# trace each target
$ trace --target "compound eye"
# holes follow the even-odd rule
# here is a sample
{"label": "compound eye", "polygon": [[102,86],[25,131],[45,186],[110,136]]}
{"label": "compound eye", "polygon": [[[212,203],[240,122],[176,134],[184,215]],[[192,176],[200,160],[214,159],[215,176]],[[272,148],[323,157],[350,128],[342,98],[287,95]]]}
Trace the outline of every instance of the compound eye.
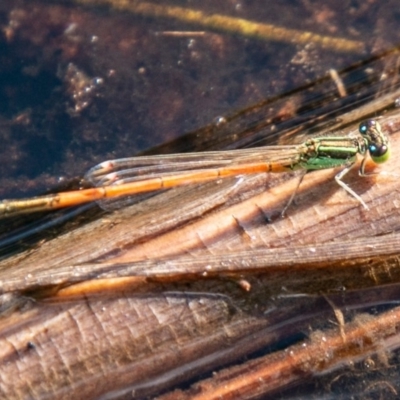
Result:
{"label": "compound eye", "polygon": [[364,136],[367,135],[368,131],[372,128],[376,127],[377,124],[375,120],[368,120],[360,123],[359,128],[359,130],[360,134]]}
{"label": "compound eye", "polygon": [[385,156],[389,149],[388,150],[388,146],[383,144],[384,145],[379,146],[372,144],[369,147],[369,151],[372,158],[379,158],[383,156]]}

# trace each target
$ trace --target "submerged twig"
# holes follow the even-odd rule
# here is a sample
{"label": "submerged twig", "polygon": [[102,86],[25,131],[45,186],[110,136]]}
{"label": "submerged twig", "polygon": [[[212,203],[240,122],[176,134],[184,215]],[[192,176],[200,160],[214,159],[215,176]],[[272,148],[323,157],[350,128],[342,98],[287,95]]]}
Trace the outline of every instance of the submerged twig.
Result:
{"label": "submerged twig", "polygon": [[219,14],[207,14],[201,11],[188,8],[179,7],[142,2],[121,0],[75,0],[78,4],[95,5],[109,5],[116,9],[127,11],[136,14],[153,17],[170,18],[188,23],[192,23],[207,28],[259,39],[267,41],[276,41],[301,45],[312,43],[320,47],[340,52],[353,52],[360,53],[365,50],[365,46],[363,42],[350,40],[342,38],[321,35],[311,32],[285,28],[269,24],[255,22],[241,18],[237,18]]}

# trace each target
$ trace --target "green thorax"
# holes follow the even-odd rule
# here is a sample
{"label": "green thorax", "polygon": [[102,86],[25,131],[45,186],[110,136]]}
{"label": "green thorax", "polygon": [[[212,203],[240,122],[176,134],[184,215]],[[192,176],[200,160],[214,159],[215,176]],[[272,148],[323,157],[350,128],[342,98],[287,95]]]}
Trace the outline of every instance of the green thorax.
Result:
{"label": "green thorax", "polygon": [[364,139],[360,137],[356,138],[351,138],[344,136],[327,136],[310,139],[303,144],[302,155],[299,163],[301,168],[309,170],[315,170],[333,168],[340,166],[353,164],[356,160],[356,154],[365,155],[366,151],[366,144]]}

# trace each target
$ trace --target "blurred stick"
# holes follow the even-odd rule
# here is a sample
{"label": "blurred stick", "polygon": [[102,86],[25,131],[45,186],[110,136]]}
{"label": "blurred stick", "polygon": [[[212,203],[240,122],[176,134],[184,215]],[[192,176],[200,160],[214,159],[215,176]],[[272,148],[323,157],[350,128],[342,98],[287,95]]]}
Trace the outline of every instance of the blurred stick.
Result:
{"label": "blurred stick", "polygon": [[323,48],[339,52],[350,52],[361,53],[365,51],[365,46],[363,42],[328,36],[321,35],[311,32],[289,29],[269,24],[260,23],[240,18],[236,18],[218,14],[213,14],[209,15],[202,11],[179,7],[155,4],[146,2],[142,2],[122,0],[75,0],[77,3],[87,5],[108,5],[118,10],[127,11],[135,14],[157,18],[169,18],[178,20],[186,23],[195,24],[207,29],[212,29],[267,41],[275,41],[287,43],[303,45],[311,43]]}

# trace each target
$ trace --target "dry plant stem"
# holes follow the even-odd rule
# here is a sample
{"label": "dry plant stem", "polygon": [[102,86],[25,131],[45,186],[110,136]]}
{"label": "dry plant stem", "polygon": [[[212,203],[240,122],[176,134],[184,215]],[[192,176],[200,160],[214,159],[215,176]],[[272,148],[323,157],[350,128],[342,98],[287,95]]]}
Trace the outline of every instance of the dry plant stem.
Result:
{"label": "dry plant stem", "polygon": [[[0,322],[0,392],[3,399],[41,399],[45,398],[64,399],[97,399],[109,391],[150,382],[165,373],[178,374],[182,365],[192,363],[193,370],[202,369],[201,362],[196,363],[197,359],[207,355],[209,363],[216,365],[220,364],[221,352],[228,356],[233,350],[247,352],[266,344],[271,338],[267,334],[248,337],[249,333],[256,333],[265,330],[267,321],[238,315],[223,296],[210,296],[160,295],[147,298],[136,298],[119,293],[118,297],[52,304],[37,302],[21,308],[16,308],[11,315],[2,315]],[[243,344],[238,350],[236,342]]]}
{"label": "dry plant stem", "polygon": [[[399,281],[398,265],[395,261],[399,252],[398,245],[400,238],[399,233],[383,237],[373,238],[364,238],[352,241],[328,243],[311,247],[305,246],[271,249],[263,249],[245,252],[239,254],[192,258],[186,257],[170,260],[152,260],[129,264],[120,264],[110,263],[81,265],[77,267],[63,268],[53,278],[53,282],[63,283],[62,279],[64,274],[65,284],[72,276],[78,283],[80,271],[83,281],[90,272],[97,275],[95,280],[87,280],[79,284],[73,285],[58,291],[57,297],[87,295],[91,293],[129,289],[145,290],[146,286],[155,282],[164,283],[219,278],[226,276],[235,277],[264,274],[272,276],[269,282],[269,291],[275,286],[274,274],[278,272],[295,277],[297,271],[307,271],[311,274],[314,270],[337,269],[337,278],[342,277],[342,284],[348,288],[358,288]],[[46,282],[46,277],[38,273],[31,285]],[[392,261],[383,268],[379,268],[377,264],[390,257]],[[23,286],[27,282],[20,282],[18,290],[29,288]],[[277,279],[278,293],[281,285]],[[303,292],[307,292],[307,288],[303,286]]]}
{"label": "dry plant stem", "polygon": [[[50,274],[46,271],[37,271],[33,274],[24,275],[10,270],[8,279],[3,281],[1,287],[1,293],[20,292],[31,292],[35,289],[40,297],[51,294],[60,298],[71,296],[85,296],[95,293],[105,294],[111,292],[118,293],[122,291],[137,292],[151,292],[157,289],[156,283],[164,284],[205,280],[227,278],[235,279],[239,277],[264,276],[269,292],[279,294],[283,285],[292,288],[293,292],[312,293],[329,292],[332,288],[331,274],[333,270],[336,277],[346,289],[356,289],[391,283],[400,281],[398,262],[398,245],[400,238],[399,233],[385,236],[347,241],[340,241],[312,246],[306,245],[287,248],[262,249],[223,255],[173,258],[169,260],[151,260],[134,263],[119,264],[114,262],[104,263],[92,263],[73,266],[60,266]],[[287,279],[288,275],[295,283],[295,287]],[[318,284],[316,286],[315,276],[317,276]],[[52,293],[48,292],[52,286]],[[40,288],[48,290],[43,292]]]}
{"label": "dry plant stem", "polygon": [[209,15],[198,10],[143,2],[122,0],[75,0],[78,4],[93,5],[109,5],[116,9],[130,12],[136,14],[159,18],[172,18],[187,23],[192,23],[208,29],[212,29],[268,41],[272,40],[281,42],[304,45],[311,43],[323,48],[339,52],[350,52],[361,53],[365,50],[365,46],[363,42],[321,35],[313,33],[279,27],[269,24],[258,23],[244,19],[237,18],[216,14]]}
{"label": "dry plant stem", "polygon": [[[232,368],[215,375],[213,379],[203,381],[195,385],[192,390],[180,394],[179,399],[205,400],[222,399],[253,398],[258,394],[271,394],[276,391],[305,378],[328,373],[352,363],[360,361],[374,354],[383,354],[389,346],[392,351],[400,346],[399,332],[400,326],[400,308],[396,308],[375,318],[368,315],[359,315],[350,323],[345,326],[342,332],[338,329],[324,332],[314,332],[308,341],[288,348],[283,351],[251,361],[241,366]],[[168,396],[158,398],[165,400],[173,398]]]}

